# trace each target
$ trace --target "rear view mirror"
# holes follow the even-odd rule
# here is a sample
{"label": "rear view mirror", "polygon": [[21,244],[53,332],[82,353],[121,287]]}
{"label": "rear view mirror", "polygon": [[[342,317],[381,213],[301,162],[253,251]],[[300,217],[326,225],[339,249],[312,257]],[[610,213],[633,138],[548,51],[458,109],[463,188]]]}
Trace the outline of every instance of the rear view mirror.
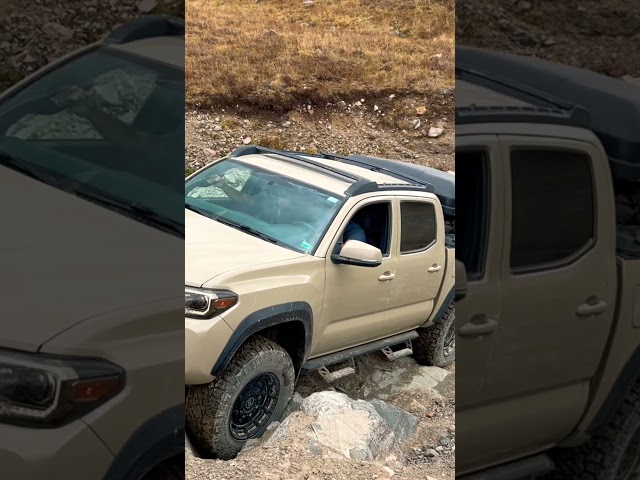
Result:
{"label": "rear view mirror", "polygon": [[467,281],[466,268],[464,264],[460,261],[456,259],[455,266],[455,275],[456,279],[455,284],[455,300],[457,301],[461,300],[466,297],[467,289]]}

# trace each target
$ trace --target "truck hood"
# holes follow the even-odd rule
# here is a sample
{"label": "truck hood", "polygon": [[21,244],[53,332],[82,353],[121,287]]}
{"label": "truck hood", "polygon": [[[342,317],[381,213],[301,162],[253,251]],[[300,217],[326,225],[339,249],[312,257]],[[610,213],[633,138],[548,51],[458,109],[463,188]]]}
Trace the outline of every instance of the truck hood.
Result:
{"label": "truck hood", "polygon": [[0,217],[4,221],[0,231],[0,305],[0,347],[36,352],[43,343],[86,319],[122,309],[176,297],[181,295],[180,278],[169,278],[167,271],[182,271],[182,239],[165,233],[46,185],[0,166]]}
{"label": "truck hood", "polygon": [[276,245],[275,245],[196,213],[185,209],[185,285],[197,287],[202,286],[225,272],[250,267],[257,267],[264,264],[295,259],[305,255]]}

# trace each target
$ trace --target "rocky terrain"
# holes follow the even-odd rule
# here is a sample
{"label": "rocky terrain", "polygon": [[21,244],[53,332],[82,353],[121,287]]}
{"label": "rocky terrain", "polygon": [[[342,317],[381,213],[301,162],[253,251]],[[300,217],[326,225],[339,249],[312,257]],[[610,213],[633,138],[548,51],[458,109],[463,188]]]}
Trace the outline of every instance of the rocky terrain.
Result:
{"label": "rocky terrain", "polygon": [[35,0],[31,2],[20,2],[16,0],[0,0],[0,92],[25,76],[66,54],[102,38],[119,25],[146,13],[166,13],[184,17],[184,0]]}
{"label": "rocky terrain", "polygon": [[282,421],[274,424],[260,440],[250,442],[235,460],[228,461],[204,460],[188,451],[185,464],[187,478],[206,478],[222,480],[253,476],[276,480],[354,480],[377,479],[418,480],[447,480],[455,478],[455,364],[446,369],[418,366],[410,356],[390,364],[381,353],[355,359],[356,374],[327,385],[316,372],[303,376],[298,384],[294,398]]}
{"label": "rocky terrain", "polygon": [[530,55],[589,69],[615,77],[640,77],[640,56],[637,52],[637,46],[640,39],[640,3],[621,0],[569,0],[560,2],[551,0],[472,0],[458,3],[456,11],[456,43]]}
{"label": "rocky terrain", "polygon": [[409,98],[397,99],[393,96],[373,101],[362,99],[352,103],[341,102],[336,104],[317,106],[307,104],[282,115],[264,111],[249,111],[243,108],[202,111],[188,111],[185,116],[186,132],[185,171],[190,172],[244,144],[257,144],[272,148],[311,152],[325,152],[341,154],[365,154],[418,163],[447,171],[454,170],[454,135],[453,114],[446,110],[453,97],[453,91],[442,93],[440,111],[422,112],[427,109],[417,100]]}

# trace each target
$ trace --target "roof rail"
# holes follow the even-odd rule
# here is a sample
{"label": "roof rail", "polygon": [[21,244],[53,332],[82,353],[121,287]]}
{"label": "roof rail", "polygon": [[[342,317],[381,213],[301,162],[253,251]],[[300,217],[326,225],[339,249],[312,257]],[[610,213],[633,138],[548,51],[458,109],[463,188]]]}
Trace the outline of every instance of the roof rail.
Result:
{"label": "roof rail", "polygon": [[367,162],[361,158],[346,157],[332,154],[322,153],[317,155],[325,159],[336,160],[340,162],[355,165],[368,167],[368,169],[372,171],[385,173],[398,179],[404,180],[412,183],[412,184],[421,186],[429,192],[433,193],[435,189],[434,185],[411,176],[383,167]]}
{"label": "roof rail", "polygon": [[184,19],[173,16],[161,14],[151,14],[145,15],[129,22],[117,28],[105,38],[104,43],[109,44],[123,44],[139,40],[156,37],[169,36],[185,36],[185,23]]}
{"label": "roof rail", "polygon": [[529,100],[533,99],[544,102],[549,106],[568,110],[575,107],[575,105],[560,99],[551,96],[533,88],[518,83],[514,81],[501,78],[497,76],[484,73],[460,65],[456,65],[455,70],[456,79],[464,80],[479,85],[484,86],[492,90],[512,96],[514,92],[517,92],[521,98],[525,95]]}
{"label": "roof rail", "polygon": [[504,106],[488,107],[472,106],[474,107],[457,107],[455,113],[455,125],[483,123],[540,123],[570,126],[586,128],[590,128],[591,122],[589,111],[580,107],[574,107],[568,110],[539,107]]}
{"label": "roof rail", "polygon": [[350,197],[368,193],[379,192],[392,189],[393,190],[416,191],[427,192],[431,193],[426,186],[413,184],[378,184],[377,182],[369,180],[361,180],[351,185],[345,192],[345,196]]}
{"label": "roof rail", "polygon": [[236,158],[247,155],[258,154],[271,154],[278,155],[282,157],[312,166],[336,177],[346,178],[354,182],[369,181],[363,177],[336,169],[319,162],[314,161],[310,159],[304,154],[293,152],[270,149],[265,147],[253,145],[249,145],[238,148],[230,154],[229,158]]}

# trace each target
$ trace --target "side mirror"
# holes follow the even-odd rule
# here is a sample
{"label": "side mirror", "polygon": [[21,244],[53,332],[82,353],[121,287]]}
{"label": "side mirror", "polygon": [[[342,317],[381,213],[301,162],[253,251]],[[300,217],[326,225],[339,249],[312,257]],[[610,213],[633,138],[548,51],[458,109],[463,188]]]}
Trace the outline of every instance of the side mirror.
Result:
{"label": "side mirror", "polygon": [[455,300],[457,301],[461,300],[466,297],[467,289],[467,282],[466,267],[461,261],[457,260],[455,262]]}
{"label": "side mirror", "polygon": [[343,246],[339,254],[335,254],[331,256],[333,263],[367,267],[376,267],[381,265],[383,257],[381,250],[366,243],[355,240],[349,240]]}

